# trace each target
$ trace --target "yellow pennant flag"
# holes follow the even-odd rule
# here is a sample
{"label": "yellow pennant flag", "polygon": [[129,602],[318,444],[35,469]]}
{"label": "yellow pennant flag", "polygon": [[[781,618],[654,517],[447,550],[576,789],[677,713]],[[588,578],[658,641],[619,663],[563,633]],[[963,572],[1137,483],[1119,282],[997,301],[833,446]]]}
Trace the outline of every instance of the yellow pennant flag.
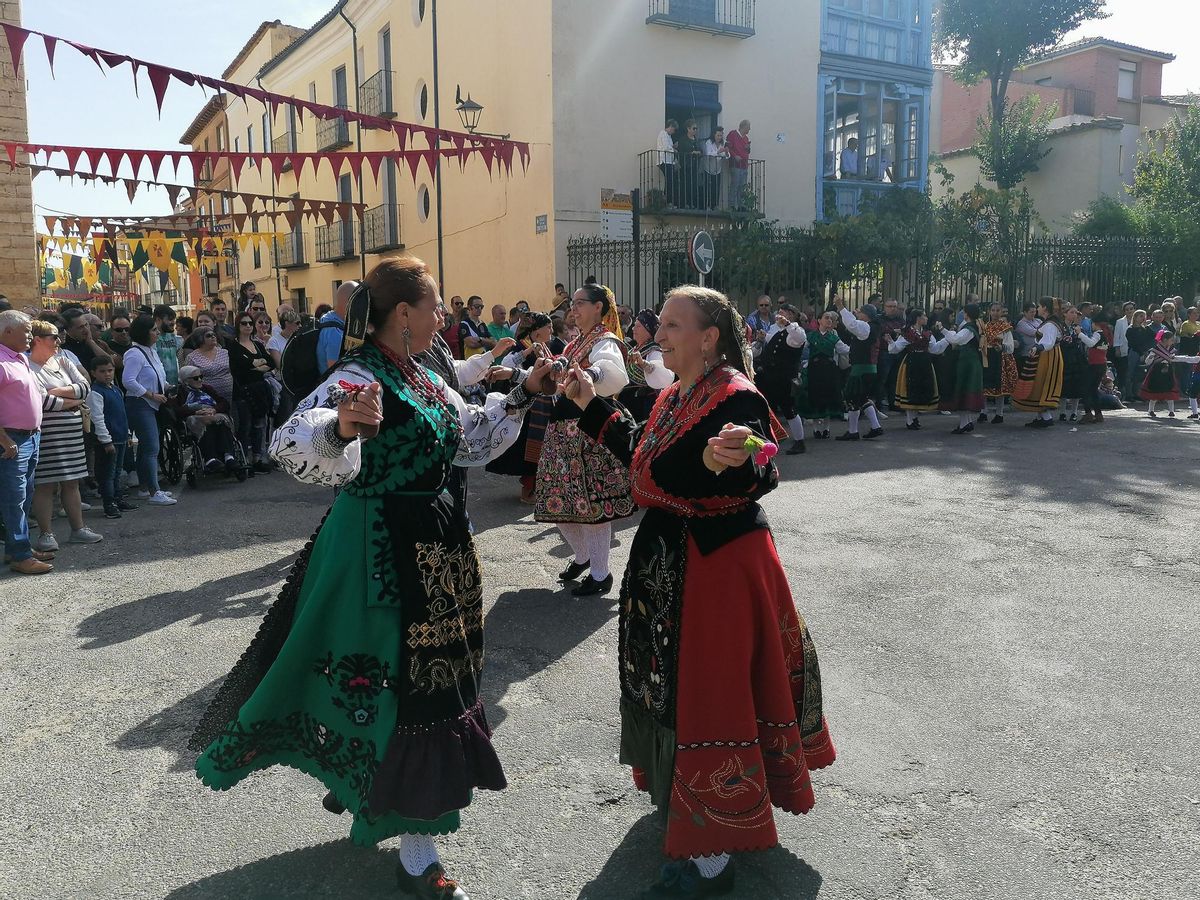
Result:
{"label": "yellow pennant flag", "polygon": [[83,275],[85,284],[90,288],[94,287],[99,282],[98,267],[96,263],[90,259],[85,259],[82,264]]}
{"label": "yellow pennant flag", "polygon": [[171,265],[172,242],[168,241],[164,235],[156,234],[149,239],[147,250],[152,264],[161,271],[166,271]]}
{"label": "yellow pennant flag", "polygon": [[167,271],[169,279],[172,285],[177,291],[182,290],[181,285],[180,271],[178,265],[173,263]]}

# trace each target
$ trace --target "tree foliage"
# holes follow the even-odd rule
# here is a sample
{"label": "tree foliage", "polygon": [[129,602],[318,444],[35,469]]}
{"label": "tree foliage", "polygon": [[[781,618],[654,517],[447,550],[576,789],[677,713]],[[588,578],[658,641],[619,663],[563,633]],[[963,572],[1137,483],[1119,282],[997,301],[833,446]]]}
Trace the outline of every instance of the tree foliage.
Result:
{"label": "tree foliage", "polygon": [[935,13],[935,42],[943,58],[956,62],[955,77],[965,85],[989,81],[991,158],[1002,159],[1006,156],[1004,144],[1006,134],[1012,134],[1004,126],[1007,93],[1014,71],[1027,60],[1058,45],[1065,36],[1084,22],[1106,17],[1104,0],[942,0]]}
{"label": "tree foliage", "polygon": [[1046,145],[1050,132],[1050,123],[1057,114],[1057,105],[1038,110],[1039,97],[1031,93],[1012,104],[1006,99],[1002,99],[1002,115],[997,119],[990,110],[977,120],[977,140],[973,150],[980,161],[980,172],[1002,189],[1013,189],[1023,181],[1027,175],[1038,170],[1040,161],[1051,152]]}

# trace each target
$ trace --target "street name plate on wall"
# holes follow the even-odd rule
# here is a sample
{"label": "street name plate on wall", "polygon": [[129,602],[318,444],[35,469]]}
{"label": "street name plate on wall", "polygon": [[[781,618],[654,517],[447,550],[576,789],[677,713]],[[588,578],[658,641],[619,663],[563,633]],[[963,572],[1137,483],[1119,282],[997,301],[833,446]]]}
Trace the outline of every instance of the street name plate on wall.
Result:
{"label": "street name plate on wall", "polygon": [[535,219],[535,234],[543,234],[548,233],[548,215],[538,215]]}
{"label": "street name plate on wall", "polygon": [[633,240],[633,206],[631,194],[626,193],[618,193],[611,189],[601,189],[601,236],[603,240],[629,241]]}

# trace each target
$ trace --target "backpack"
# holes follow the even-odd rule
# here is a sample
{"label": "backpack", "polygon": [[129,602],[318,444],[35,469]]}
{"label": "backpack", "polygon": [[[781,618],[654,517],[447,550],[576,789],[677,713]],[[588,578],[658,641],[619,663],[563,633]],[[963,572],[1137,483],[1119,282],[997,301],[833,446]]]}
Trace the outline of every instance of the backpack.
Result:
{"label": "backpack", "polygon": [[322,382],[324,375],[317,363],[317,350],[319,337],[322,330],[328,328],[342,328],[339,324],[330,322],[296,334],[290,339],[282,355],[280,369],[284,385],[294,398],[301,400],[313,392]]}

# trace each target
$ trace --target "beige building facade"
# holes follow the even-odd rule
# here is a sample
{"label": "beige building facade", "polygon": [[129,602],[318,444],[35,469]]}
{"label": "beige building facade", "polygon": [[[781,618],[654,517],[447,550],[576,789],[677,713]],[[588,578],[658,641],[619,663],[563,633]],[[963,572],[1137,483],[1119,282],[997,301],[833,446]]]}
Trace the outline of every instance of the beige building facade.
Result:
{"label": "beige building facade", "polygon": [[[672,14],[669,0],[618,0],[604,4],[513,0],[500,4],[437,3],[436,78],[433,0],[342,0],[305,33],[266,22],[226,72],[226,78],[276,93],[463,132],[455,100],[469,97],[484,107],[478,130],[529,142],[532,157],[527,171],[489,172],[480,159],[443,163],[440,189],[423,164],[414,180],[408,169],[385,165],[378,184],[368,175],[360,185],[345,172],[335,180],[328,165],[282,174],[276,188],[270,175],[246,168],[235,190],[364,203],[362,222],[303,221],[274,254],[242,255],[238,272],[273,302],[284,299],[310,311],[330,300],[337,286],[394,253],[417,254],[434,266],[446,296],[480,294],[490,301],[549,306],[556,281],[570,282],[566,249],[572,236],[601,233],[601,192],[655,191],[658,167],[646,163],[668,115],[695,114],[704,131],[718,123],[731,130],[749,118],[758,200],[765,215],[788,225],[810,225],[816,212],[818,66],[821,4],[815,0],[784,4],[711,3],[711,11]],[[255,104],[231,103],[225,111],[228,143],[233,151],[324,152],[396,149],[394,135],[292,116],[284,108],[273,121]],[[727,222],[728,211],[704,209],[685,215],[666,209],[644,219],[645,228]]]}
{"label": "beige building facade", "polygon": [[[0,167],[0,290],[17,309],[40,304],[40,276],[37,265],[35,227],[30,170]],[[14,72],[7,42],[3,42],[3,48],[0,52],[0,141],[28,141],[28,123],[24,71]],[[21,8],[19,0],[3,0],[0,4],[0,22],[21,25]]]}

